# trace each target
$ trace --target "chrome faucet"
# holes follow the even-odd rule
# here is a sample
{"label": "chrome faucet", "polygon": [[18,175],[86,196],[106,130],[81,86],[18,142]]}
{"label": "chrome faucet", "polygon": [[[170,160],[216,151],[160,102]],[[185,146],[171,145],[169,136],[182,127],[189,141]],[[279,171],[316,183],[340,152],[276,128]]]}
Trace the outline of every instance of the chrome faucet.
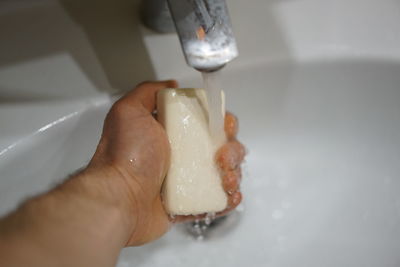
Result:
{"label": "chrome faucet", "polygon": [[158,32],[172,32],[176,29],[187,64],[196,69],[203,72],[209,72],[217,70],[224,66],[238,55],[235,39],[232,32],[231,24],[225,0],[142,0],[142,19],[145,25]]}

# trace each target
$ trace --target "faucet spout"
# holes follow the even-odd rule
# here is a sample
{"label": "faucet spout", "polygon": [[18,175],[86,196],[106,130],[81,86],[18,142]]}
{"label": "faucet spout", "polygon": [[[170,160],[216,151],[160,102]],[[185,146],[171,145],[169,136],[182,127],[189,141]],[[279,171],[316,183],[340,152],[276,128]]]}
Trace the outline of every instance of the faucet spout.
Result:
{"label": "faucet spout", "polygon": [[[234,59],[238,54],[236,43],[233,33],[228,11],[225,0],[167,0],[169,9],[177,31],[185,58],[188,65],[198,70],[205,72],[213,71],[221,68],[227,63]],[[164,4],[164,10],[168,5],[160,0],[154,0],[152,10],[156,8],[160,9],[160,4]],[[166,25],[166,16],[170,15],[164,11],[160,11],[159,14],[163,14],[165,18],[160,18],[164,21],[163,25]],[[156,1],[159,3],[157,7],[155,5]],[[157,24],[153,22],[146,25]],[[148,11],[151,8],[147,7]],[[148,0],[145,2],[152,2]],[[156,19],[153,15],[153,19]]]}

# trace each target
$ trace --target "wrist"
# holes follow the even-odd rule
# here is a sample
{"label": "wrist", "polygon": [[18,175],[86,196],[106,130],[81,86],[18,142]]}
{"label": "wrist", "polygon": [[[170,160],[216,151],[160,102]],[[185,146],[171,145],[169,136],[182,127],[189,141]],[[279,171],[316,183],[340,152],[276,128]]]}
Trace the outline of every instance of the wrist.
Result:
{"label": "wrist", "polygon": [[[147,186],[143,182],[146,178],[138,175],[132,171],[119,165],[115,165],[113,166],[108,166],[106,169],[111,181],[113,190],[112,199],[120,199],[123,206],[128,207],[124,209],[127,213],[131,224],[129,235],[130,237],[125,246],[137,246],[142,245],[152,240],[156,239],[170,227],[170,223],[162,205],[160,193],[158,190],[153,190]],[[98,165],[87,168],[83,173],[88,173],[88,176],[95,177],[91,172],[98,173]],[[151,231],[152,228],[156,228],[158,231]],[[152,177],[147,178],[152,179]]]}
{"label": "wrist", "polygon": [[[47,193],[31,199],[27,201],[14,212],[0,221],[0,247],[6,243],[8,251],[26,251],[25,256],[21,261],[21,266],[25,266],[27,262],[35,262],[39,259],[45,259],[49,262],[48,266],[56,266],[57,262],[63,262],[67,266],[111,266],[115,264],[121,248],[127,244],[135,227],[136,223],[133,217],[135,207],[132,203],[124,190],[124,186],[119,177],[110,168],[93,170],[87,169],[72,177],[64,183]],[[67,256],[64,251],[68,251]]]}
{"label": "wrist", "polygon": [[73,177],[60,187],[60,191],[67,191],[76,192],[85,198],[91,200],[105,210],[112,210],[118,222],[118,231],[122,231],[127,238],[128,238],[135,228],[137,224],[137,216],[135,216],[137,208],[136,200],[124,175],[114,167],[107,166],[93,168],[88,167],[78,174]]}

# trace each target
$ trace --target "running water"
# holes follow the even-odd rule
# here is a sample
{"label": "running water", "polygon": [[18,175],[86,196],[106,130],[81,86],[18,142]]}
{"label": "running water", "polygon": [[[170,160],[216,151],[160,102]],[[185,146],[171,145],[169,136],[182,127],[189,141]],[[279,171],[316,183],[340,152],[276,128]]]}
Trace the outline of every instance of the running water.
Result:
{"label": "running water", "polygon": [[[224,111],[222,108],[222,92],[220,80],[220,71],[215,71],[213,72],[202,72],[203,84],[206,94],[208,106],[208,118],[209,130],[212,140],[218,149],[226,140],[224,129]],[[214,227],[226,219],[226,216],[221,217],[216,219],[215,213],[208,213],[204,219],[197,220],[186,225],[187,232],[198,240],[203,240],[208,235],[209,229]]]}
{"label": "running water", "polygon": [[222,94],[220,78],[220,71],[215,71],[213,72],[202,72],[203,81],[203,85],[206,92],[209,112],[209,126],[210,134],[214,142],[218,147],[222,145],[225,141],[224,124],[224,116],[222,108]]}

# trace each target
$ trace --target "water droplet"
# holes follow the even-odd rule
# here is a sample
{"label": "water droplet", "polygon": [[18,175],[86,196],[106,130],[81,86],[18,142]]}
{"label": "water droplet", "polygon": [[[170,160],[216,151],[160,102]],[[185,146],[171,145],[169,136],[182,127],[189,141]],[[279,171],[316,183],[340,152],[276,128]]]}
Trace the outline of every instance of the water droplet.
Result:
{"label": "water droplet", "polygon": [[284,189],[287,188],[289,183],[288,182],[286,179],[280,179],[277,184],[280,189]]}
{"label": "water droplet", "polygon": [[276,220],[278,220],[282,218],[284,214],[281,210],[277,209],[273,211],[272,214],[272,218]]}
{"label": "water droplet", "polygon": [[236,207],[236,211],[241,212],[243,212],[245,210],[244,205],[245,204],[241,203]]}
{"label": "water droplet", "polygon": [[286,209],[290,209],[288,208],[292,207],[292,203],[289,201],[282,201],[282,202],[281,204],[282,208]]}

